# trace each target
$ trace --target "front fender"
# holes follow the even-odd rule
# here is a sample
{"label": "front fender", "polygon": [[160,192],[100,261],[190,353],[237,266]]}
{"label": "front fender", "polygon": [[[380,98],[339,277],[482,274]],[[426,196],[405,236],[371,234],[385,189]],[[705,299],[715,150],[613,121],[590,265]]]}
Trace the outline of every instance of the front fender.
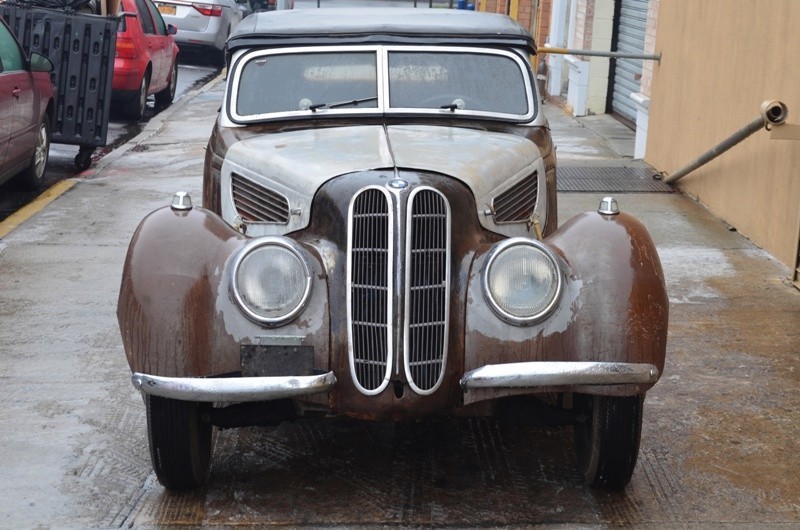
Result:
{"label": "front fender", "polygon": [[[242,369],[242,346],[255,348],[259,355],[288,355],[300,349],[313,350],[313,359],[299,355],[309,366],[297,367],[310,374],[327,370],[329,325],[327,314],[327,284],[318,259],[309,259],[313,277],[312,297],[305,311],[292,321],[278,328],[265,327],[248,319],[236,304],[230,291],[230,272],[233,257],[250,239],[230,227],[217,215],[201,207],[179,212],[167,207],[153,212],[141,222],[131,241],[123,270],[117,312],[126,357],[132,372],[165,377],[203,377],[239,373]],[[259,375],[287,375],[282,373],[264,373]]]}
{"label": "front fender", "polygon": [[244,237],[219,219],[198,208],[187,211],[175,211],[168,207],[153,212],[141,222],[130,243],[123,271],[117,313],[127,360],[133,372],[165,376],[197,376],[232,371],[225,359],[235,352],[238,356],[238,348],[232,338],[220,325],[220,319],[214,319],[216,297],[222,278],[222,268],[227,259],[244,241]]}
{"label": "front fender", "polygon": [[[564,286],[559,304],[547,319],[533,326],[515,326],[500,320],[486,303],[481,283],[486,253],[476,258],[470,276],[465,345],[465,371],[488,365],[531,361],[554,362],[607,362],[652,364],[662,373],[665,359],[668,316],[668,301],[661,264],[653,242],[642,224],[629,214],[607,215],[588,211],[572,218],[544,241],[560,258],[564,277]],[[554,389],[610,395],[631,395],[644,393],[653,383],[559,388]],[[525,391],[517,389],[471,390],[465,397],[466,403]]]}

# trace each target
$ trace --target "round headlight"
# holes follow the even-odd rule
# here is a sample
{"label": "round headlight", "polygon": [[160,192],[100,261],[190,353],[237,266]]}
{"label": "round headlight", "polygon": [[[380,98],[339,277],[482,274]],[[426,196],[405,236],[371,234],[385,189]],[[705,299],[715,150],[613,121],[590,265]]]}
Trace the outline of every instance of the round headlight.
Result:
{"label": "round headlight", "polygon": [[546,317],[555,306],[561,290],[562,276],[556,261],[552,254],[539,244],[527,239],[510,239],[499,244],[492,252],[487,262],[484,274],[484,291],[491,306],[500,317],[513,324],[524,325],[532,324]]}
{"label": "round headlight", "polygon": [[288,242],[277,238],[259,239],[244,248],[235,262],[233,273],[233,290],[236,301],[247,315],[258,322],[275,325],[287,322],[302,310],[309,296],[311,288],[311,273],[308,265],[298,249]]}

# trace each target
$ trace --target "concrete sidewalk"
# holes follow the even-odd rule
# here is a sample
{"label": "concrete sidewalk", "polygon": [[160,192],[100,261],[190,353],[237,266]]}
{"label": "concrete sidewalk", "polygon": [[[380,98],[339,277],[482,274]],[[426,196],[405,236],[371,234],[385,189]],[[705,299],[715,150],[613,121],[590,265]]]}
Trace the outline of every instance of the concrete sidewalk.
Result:
{"label": "concrete sidewalk", "polygon": [[569,165],[592,165],[630,167],[643,167],[645,163],[640,160],[633,160],[635,132],[609,115],[594,115],[577,118],[565,113],[562,109],[552,103],[544,102],[543,108],[551,126],[560,164]]}
{"label": "concrete sidewalk", "polygon": [[[141,502],[171,502],[154,483],[148,457],[141,398],[131,385],[115,316],[119,280],[128,243],[140,220],[154,209],[168,204],[174,191],[187,190],[200,205],[204,148],[221,100],[221,78],[189,94],[153,119],[141,134],[76,179],[73,186],[0,240],[0,372],[6,405],[0,410],[0,445],[4,459],[0,482],[0,527],[106,527],[166,525],[164,511],[142,509]],[[663,263],[671,305],[667,363],[662,379],[648,395],[640,460],[630,486],[621,497],[602,497],[608,512],[580,511],[560,515],[531,513],[530,524],[566,520],[572,524],[705,525],[800,524],[800,460],[794,457],[800,450],[800,294],[788,280],[790,271],[681,193],[616,194],[621,209],[638,217],[652,233]],[[633,133],[606,115],[575,119],[546,104],[561,166],[642,167],[642,162],[632,160]],[[559,218],[562,223],[578,212],[596,209],[604,193],[560,193]],[[337,520],[298,520],[291,501],[283,513],[263,515],[263,522],[279,520],[314,526],[337,525]],[[204,514],[204,522],[222,527],[236,515],[223,511]],[[309,492],[291,491],[300,500]],[[524,501],[528,490],[516,492]]]}

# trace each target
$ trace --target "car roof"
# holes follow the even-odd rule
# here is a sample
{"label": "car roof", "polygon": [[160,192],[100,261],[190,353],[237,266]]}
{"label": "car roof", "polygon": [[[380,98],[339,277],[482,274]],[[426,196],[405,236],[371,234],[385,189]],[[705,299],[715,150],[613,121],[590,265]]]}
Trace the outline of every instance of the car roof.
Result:
{"label": "car roof", "polygon": [[358,44],[413,44],[497,46],[524,49],[527,53],[536,54],[536,48],[533,37],[525,28],[506,15],[460,10],[416,8],[329,8],[273,11],[255,13],[244,20],[238,25],[228,41],[228,50],[247,47]]}

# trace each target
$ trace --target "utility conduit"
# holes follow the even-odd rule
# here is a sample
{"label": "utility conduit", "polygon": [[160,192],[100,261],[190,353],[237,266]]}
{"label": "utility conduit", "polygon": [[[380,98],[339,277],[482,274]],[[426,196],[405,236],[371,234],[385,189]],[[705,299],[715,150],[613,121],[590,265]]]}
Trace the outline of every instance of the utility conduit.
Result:
{"label": "utility conduit", "polygon": [[760,113],[756,118],[708,151],[664,179],[666,183],[671,184],[714,159],[762,128],[769,130],[775,125],[782,125],[786,120],[789,111],[784,103],[774,100],[767,100],[762,103]]}
{"label": "utility conduit", "polygon": [[603,51],[583,50],[562,48],[546,47],[539,47],[536,54],[546,54],[573,55],[597,57],[620,58],[630,59],[653,60],[660,62],[661,58],[661,54],[637,54],[622,52]]}

